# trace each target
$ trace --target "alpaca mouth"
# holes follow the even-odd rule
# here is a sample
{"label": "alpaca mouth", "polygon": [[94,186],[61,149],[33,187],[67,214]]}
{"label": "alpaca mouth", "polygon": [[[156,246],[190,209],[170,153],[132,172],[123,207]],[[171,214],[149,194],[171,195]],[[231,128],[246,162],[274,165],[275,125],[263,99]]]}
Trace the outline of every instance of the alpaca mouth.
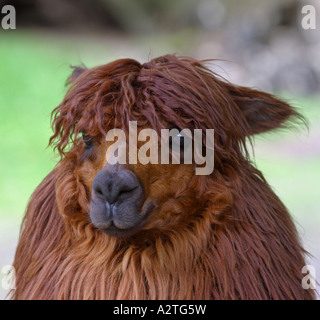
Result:
{"label": "alpaca mouth", "polygon": [[99,230],[111,236],[119,237],[123,237],[132,235],[133,234],[138,230],[139,230],[139,226],[135,226],[130,228],[123,229],[116,226],[116,224],[112,221],[111,221],[108,227],[102,226],[96,226]]}
{"label": "alpaca mouth", "polygon": [[149,215],[154,207],[153,201],[151,199],[147,199],[143,204],[140,210],[134,206],[130,206],[130,202],[110,205],[101,199],[96,199],[91,203],[90,217],[92,224],[99,230],[111,236],[122,237],[131,235],[135,233],[141,229],[145,224]]}

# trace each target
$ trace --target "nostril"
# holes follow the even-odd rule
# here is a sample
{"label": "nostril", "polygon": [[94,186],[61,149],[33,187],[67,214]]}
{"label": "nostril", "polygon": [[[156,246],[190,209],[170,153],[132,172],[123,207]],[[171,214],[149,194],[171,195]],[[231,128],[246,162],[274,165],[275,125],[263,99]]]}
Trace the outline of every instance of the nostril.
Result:
{"label": "nostril", "polygon": [[121,190],[120,189],[120,193],[128,193],[133,191],[139,187],[137,186],[133,186],[135,187],[129,186],[123,186]]}
{"label": "nostril", "polygon": [[102,189],[100,187],[96,187],[95,189],[95,193],[99,196],[103,196],[102,197],[104,196],[103,193]]}
{"label": "nostril", "polygon": [[123,189],[119,191],[118,196],[117,198],[121,198],[129,196],[132,192],[138,188],[138,186],[136,186],[132,188],[123,188]]}

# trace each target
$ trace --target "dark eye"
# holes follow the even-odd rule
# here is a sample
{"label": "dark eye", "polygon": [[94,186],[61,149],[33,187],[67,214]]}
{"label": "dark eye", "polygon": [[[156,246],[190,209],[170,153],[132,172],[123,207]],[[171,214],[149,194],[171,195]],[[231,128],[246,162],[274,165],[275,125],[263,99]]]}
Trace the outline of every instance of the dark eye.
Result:
{"label": "dark eye", "polygon": [[82,138],[85,144],[85,149],[88,149],[92,147],[93,145],[93,138],[91,136],[87,135],[84,135],[83,133]]}
{"label": "dark eye", "polygon": [[178,134],[174,136],[170,136],[169,139],[169,148],[171,149],[179,146],[181,152],[182,151],[184,150],[184,142],[185,138],[183,134],[179,133]]}

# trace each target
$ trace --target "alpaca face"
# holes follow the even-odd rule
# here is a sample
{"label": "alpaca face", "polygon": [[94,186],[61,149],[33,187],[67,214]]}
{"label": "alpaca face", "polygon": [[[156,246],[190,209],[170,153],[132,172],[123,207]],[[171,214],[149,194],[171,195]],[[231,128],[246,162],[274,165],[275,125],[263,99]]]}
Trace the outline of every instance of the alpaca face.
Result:
{"label": "alpaca face", "polygon": [[[150,163],[142,165],[139,161],[139,156],[136,164],[108,164],[107,151],[111,144],[107,142],[103,138],[97,143],[85,135],[83,138],[83,149],[82,164],[78,172],[80,179],[86,183],[86,188],[90,191],[91,195],[89,216],[92,223],[96,228],[110,235],[117,236],[127,236],[135,233],[142,229],[152,228],[153,225],[163,219],[160,208],[169,203],[175,201],[178,193],[184,191],[194,175],[195,167],[193,164],[152,164]],[[137,147],[140,148],[143,144],[139,141]],[[126,158],[129,159],[129,150],[127,151]],[[184,159],[180,159],[182,163]],[[176,213],[178,216],[179,210]]]}

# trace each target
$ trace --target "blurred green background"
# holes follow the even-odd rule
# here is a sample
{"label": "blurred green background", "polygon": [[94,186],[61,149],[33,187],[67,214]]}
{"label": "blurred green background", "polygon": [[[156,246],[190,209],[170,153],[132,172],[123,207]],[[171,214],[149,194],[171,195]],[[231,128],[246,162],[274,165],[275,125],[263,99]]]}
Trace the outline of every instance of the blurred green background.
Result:
{"label": "blurred green background", "polygon": [[[65,82],[70,72],[69,66],[83,63],[89,67],[105,63],[120,58],[129,57],[144,62],[151,58],[168,53],[177,53],[203,59],[209,58],[222,59],[211,65],[213,69],[235,83],[254,87],[277,94],[296,106],[309,122],[309,130],[302,128],[291,131],[279,131],[256,137],[254,161],[275,191],[292,213],[306,248],[315,256],[308,262],[316,267],[319,281],[320,235],[320,194],[319,190],[320,166],[320,26],[315,30],[304,30],[301,26],[301,9],[304,4],[314,4],[318,14],[318,24],[320,24],[320,4],[315,1],[306,2],[293,0],[269,1],[175,0],[170,1],[142,0],[126,1],[105,0],[85,1],[61,0],[53,2],[48,0],[26,1],[0,1],[0,7],[10,3],[16,8],[17,26],[15,30],[0,30],[0,243],[0,269],[7,264],[11,264],[25,207],[32,192],[45,176],[54,166],[57,160],[51,148],[46,148],[51,134],[50,123],[50,113],[61,101],[66,91]],[[4,298],[5,290],[0,288],[0,298]],[[0,280],[5,276],[0,273]]]}

